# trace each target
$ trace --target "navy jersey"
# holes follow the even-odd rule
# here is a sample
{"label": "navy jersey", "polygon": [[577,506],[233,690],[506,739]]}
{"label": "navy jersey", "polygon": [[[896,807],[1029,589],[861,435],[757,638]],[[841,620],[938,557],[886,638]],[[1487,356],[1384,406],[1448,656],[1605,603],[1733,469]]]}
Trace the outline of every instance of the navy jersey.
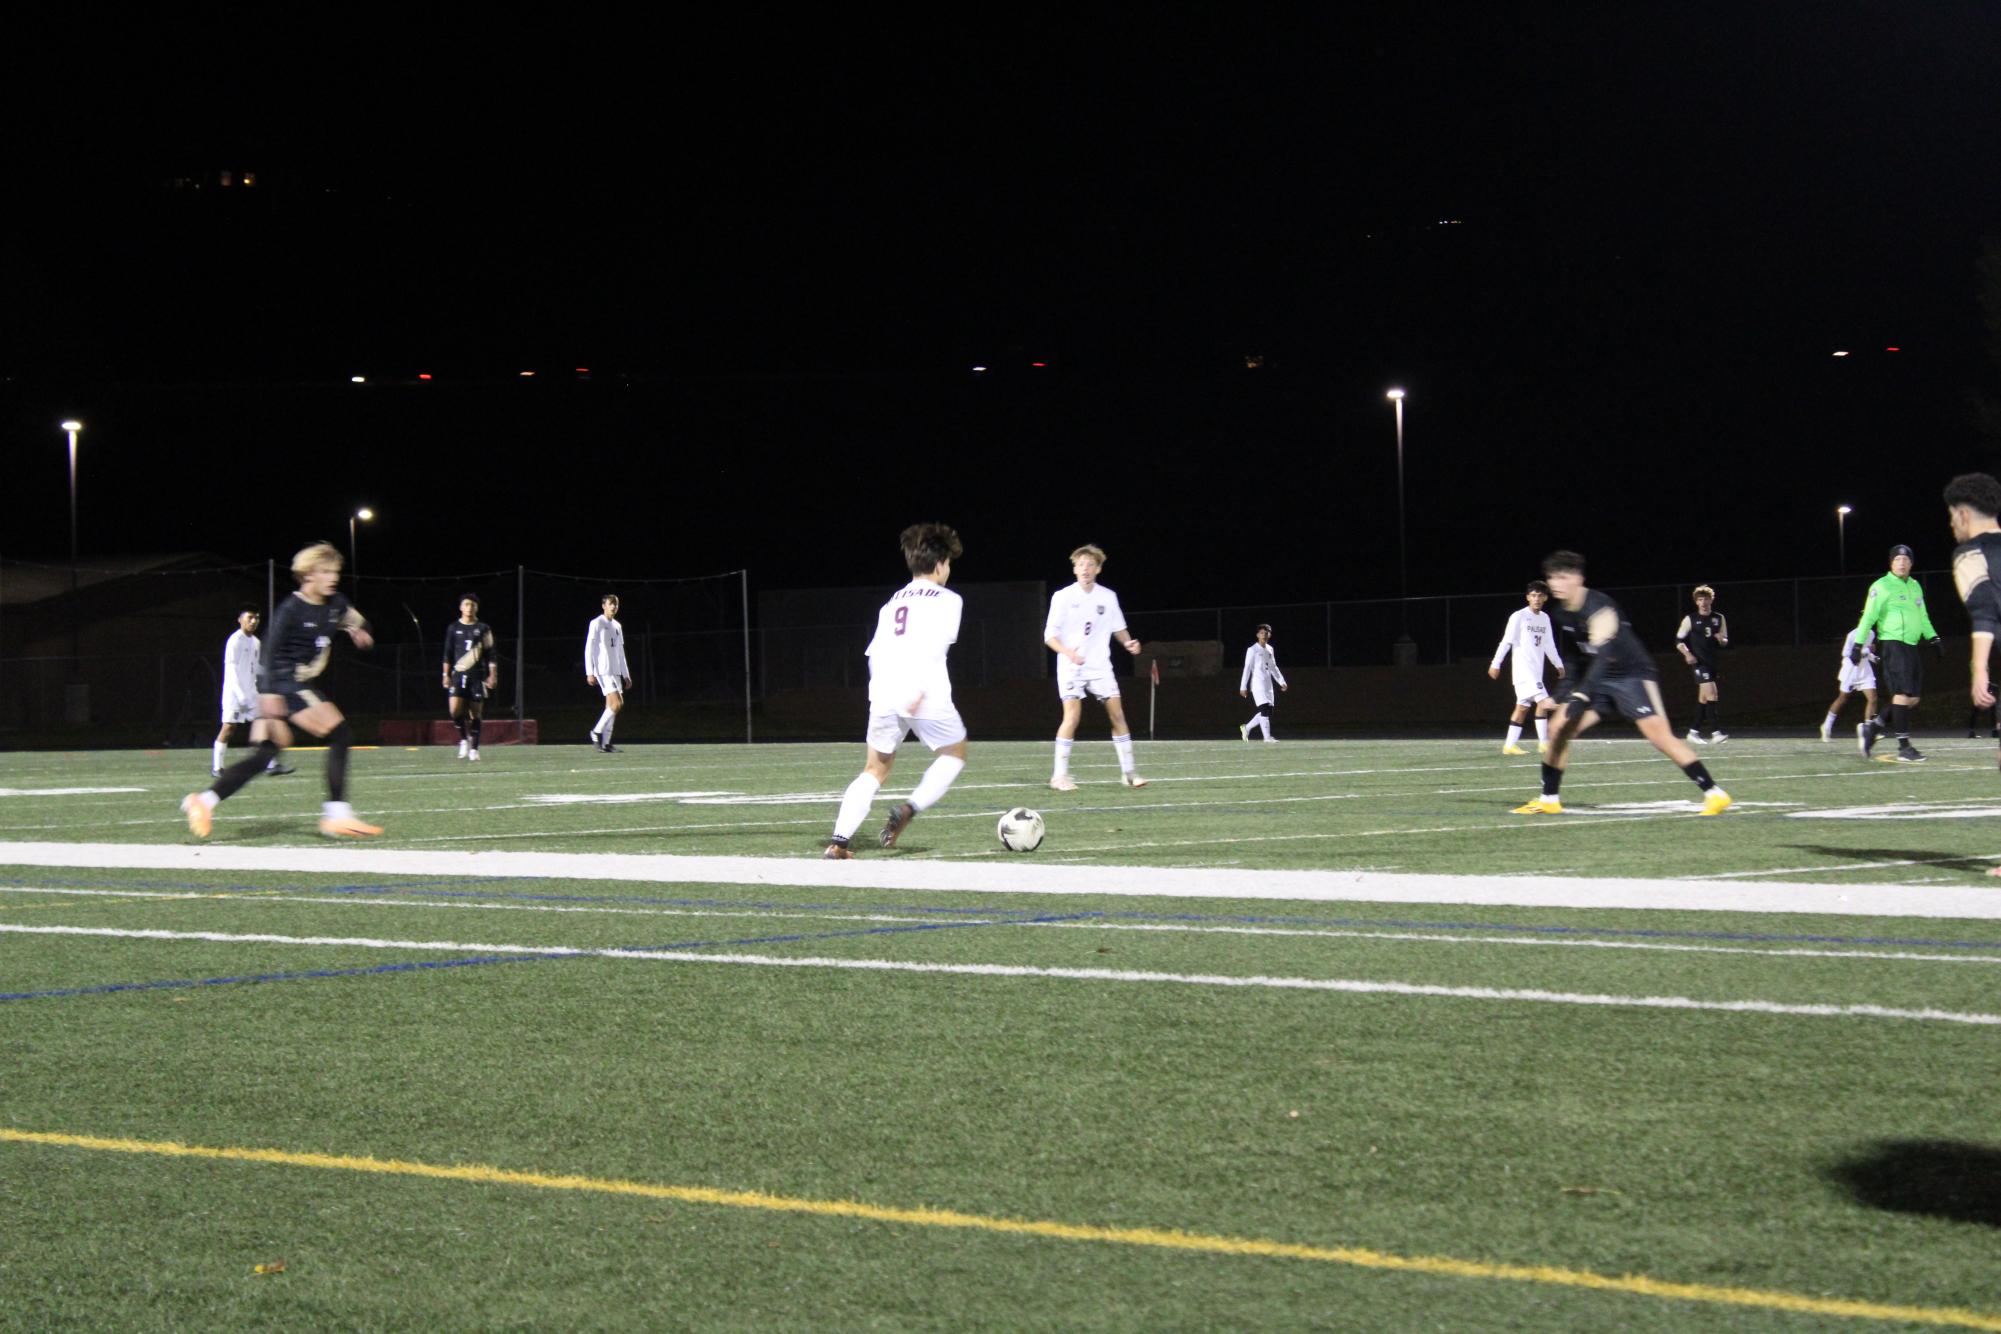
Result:
{"label": "navy jersey", "polygon": [[1701,666],[1715,667],[1719,637],[1727,638],[1727,623],[1722,614],[1713,611],[1705,616],[1691,613],[1683,619],[1677,633],[1677,641],[1687,647]]}
{"label": "navy jersey", "polygon": [[1548,611],[1559,630],[1572,638],[1577,652],[1584,658],[1584,678],[1659,679],[1655,663],[1616,603],[1604,593],[1586,588],[1582,604],[1574,611],[1552,601]]}
{"label": "navy jersey", "polygon": [[2001,575],[2001,533],[1983,533],[1955,548],[1952,560],[1952,568],[1956,587],[1967,608],[1974,633],[2001,634],[2001,586],[1995,582]]}
{"label": "navy jersey", "polygon": [[443,665],[448,672],[468,676],[479,673],[481,663],[490,661],[496,641],[490,627],[484,621],[476,621],[469,625],[460,620],[454,620],[448,627],[443,638]]}
{"label": "navy jersey", "polygon": [[365,627],[365,621],[342,594],[336,592],[323,604],[313,604],[295,592],[278,604],[265,638],[263,657],[259,671],[259,693],[290,694],[295,686],[318,679],[327,667],[334,635],[350,629]]}

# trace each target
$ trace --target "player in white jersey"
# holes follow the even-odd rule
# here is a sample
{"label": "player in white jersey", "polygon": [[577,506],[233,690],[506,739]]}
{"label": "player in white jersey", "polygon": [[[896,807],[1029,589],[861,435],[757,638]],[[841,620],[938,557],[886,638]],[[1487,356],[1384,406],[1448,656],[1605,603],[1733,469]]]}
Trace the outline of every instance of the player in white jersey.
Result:
{"label": "player in white jersey", "polygon": [[[222,725],[212,744],[211,776],[219,776],[224,768],[229,741],[237,724],[253,724],[259,716],[257,674],[262,645],[256,633],[261,623],[261,612],[253,606],[242,607],[237,618],[238,629],[231,634],[225,644],[220,707]],[[267,766],[267,772],[274,774],[291,773],[293,769],[274,758]]]}
{"label": "player in white jersey", "polygon": [[867,651],[871,671],[865,767],[844,792],[824,859],[852,859],[850,843],[892,767],[897,746],[912,732],[936,755],[908,800],[893,805],[877,842],[891,848],[917,815],[940,800],[966,764],[967,730],[953,702],[947,658],[962,623],[962,599],[946,587],[963,546],[956,532],[944,524],[926,523],[906,528],[899,539],[912,580],[881,607],[875,632]]}
{"label": "player in white jersey", "polygon": [[1512,671],[1516,702],[1510,718],[1502,754],[1519,755],[1527,753],[1518,745],[1524,721],[1533,708],[1540,752],[1548,750],[1548,719],[1557,706],[1546,689],[1543,677],[1543,662],[1551,663],[1559,680],[1566,670],[1555,646],[1555,634],[1548,614],[1542,610],[1549,597],[1548,585],[1537,579],[1526,586],[1526,606],[1512,613],[1488,670],[1489,679],[1498,679],[1501,665],[1513,653]]}
{"label": "player in white jersey", "polygon": [[1839,691],[1828,710],[1819,731],[1822,742],[1829,741],[1839,713],[1852,693],[1859,691],[1865,695],[1865,725],[1874,720],[1877,712],[1877,682],[1874,665],[1879,659],[1873,650],[1875,634],[1873,627],[1865,637],[1860,662],[1851,662],[1851,650],[1855,647],[1856,634],[1852,629],[1844,640],[1839,661],[1838,680]]}
{"label": "player in white jersey", "polygon": [[1069,759],[1086,694],[1099,698],[1105,706],[1124,785],[1138,789],[1148,782],[1136,772],[1131,739],[1110,659],[1110,642],[1115,639],[1136,656],[1142,645],[1129,635],[1116,593],[1096,582],[1106,558],[1103,549],[1091,544],[1073,550],[1069,558],[1077,581],[1053,595],[1045,630],[1045,645],[1058,654],[1057,678],[1063,714],[1055,742],[1055,757],[1050,787],[1060,791],[1074,791],[1078,785],[1069,772]]}
{"label": "player in white jersey", "polygon": [[1239,727],[1240,738],[1248,742],[1250,730],[1262,727],[1265,743],[1272,743],[1276,740],[1272,733],[1271,720],[1275,702],[1274,683],[1279,691],[1287,690],[1288,686],[1276,663],[1275,653],[1270,644],[1272,630],[1270,624],[1259,624],[1256,633],[1256,642],[1247,648],[1240,683],[1240,697],[1253,699],[1258,709],[1250,720]]}
{"label": "player in white jersey", "polygon": [[617,595],[608,593],[601,599],[602,614],[590,622],[585,649],[586,682],[601,689],[604,701],[604,711],[589,733],[594,749],[613,754],[617,749],[612,743],[612,730],[631,683],[625,651],[622,626],[616,618],[620,603]]}

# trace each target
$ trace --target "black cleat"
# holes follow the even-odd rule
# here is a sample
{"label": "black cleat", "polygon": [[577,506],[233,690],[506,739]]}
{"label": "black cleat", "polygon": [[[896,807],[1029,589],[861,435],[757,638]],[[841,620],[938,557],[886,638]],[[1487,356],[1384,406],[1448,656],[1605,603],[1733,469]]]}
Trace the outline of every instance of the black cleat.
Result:
{"label": "black cleat", "polygon": [[850,847],[848,838],[836,835],[831,838],[822,855],[822,859],[831,860],[839,860],[854,859],[854,854]]}
{"label": "black cleat", "polygon": [[277,776],[292,774],[296,769],[292,766],[279,764],[267,767],[266,774]]}
{"label": "black cleat", "polygon": [[1865,759],[1871,758],[1872,749],[1878,738],[1879,729],[1873,720],[1866,720],[1857,725],[1856,733],[1861,756]]}
{"label": "black cleat", "polygon": [[599,751],[606,754],[623,753],[622,749],[607,741],[598,747]]}
{"label": "black cleat", "polygon": [[894,847],[899,838],[915,818],[917,811],[909,802],[902,802],[892,806],[885,824],[878,837],[879,845],[886,848]]}
{"label": "black cleat", "polygon": [[1897,762],[1911,763],[1922,762],[1926,759],[1925,755],[1906,742],[1899,745],[1896,757]]}

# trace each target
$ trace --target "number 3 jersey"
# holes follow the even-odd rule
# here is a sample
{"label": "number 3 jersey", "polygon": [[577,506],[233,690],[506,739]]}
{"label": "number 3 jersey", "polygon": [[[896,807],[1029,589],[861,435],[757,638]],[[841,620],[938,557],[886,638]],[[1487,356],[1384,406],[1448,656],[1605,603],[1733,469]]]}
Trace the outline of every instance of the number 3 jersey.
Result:
{"label": "number 3 jersey", "polygon": [[955,717],[946,657],[960,630],[963,603],[959,595],[927,579],[917,578],[889,599],[879,611],[877,627],[867,650],[871,668],[870,709],[926,718]]}

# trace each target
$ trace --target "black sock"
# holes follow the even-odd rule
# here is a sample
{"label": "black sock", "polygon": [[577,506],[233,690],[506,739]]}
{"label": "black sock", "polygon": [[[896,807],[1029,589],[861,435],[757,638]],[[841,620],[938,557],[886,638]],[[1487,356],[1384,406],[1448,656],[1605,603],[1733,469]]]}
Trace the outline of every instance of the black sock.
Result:
{"label": "black sock", "polygon": [[266,740],[257,744],[251,756],[228,767],[211,786],[219,800],[225,800],[253,778],[264,771],[280,752],[274,742]]}
{"label": "black sock", "polygon": [[343,720],[326,738],[328,749],[326,774],[329,801],[340,802],[345,800],[345,783],[351,735],[347,722]]}
{"label": "black sock", "polygon": [[468,720],[463,714],[454,716],[452,720],[462,742],[468,740]]}
{"label": "black sock", "polygon": [[481,716],[475,716],[469,721],[470,748],[475,750],[479,749],[483,720]]}
{"label": "black sock", "polygon": [[1697,760],[1682,767],[1684,772],[1696,783],[1701,790],[1708,792],[1716,786],[1713,779],[1702,762]]}
{"label": "black sock", "polygon": [[1908,724],[1910,705],[1893,704],[1891,709],[1893,730],[1898,739],[1900,746],[1908,743],[1909,728]]}
{"label": "black sock", "polygon": [[1544,762],[1541,766],[1543,789],[1543,796],[1558,796],[1564,771],[1551,764]]}

